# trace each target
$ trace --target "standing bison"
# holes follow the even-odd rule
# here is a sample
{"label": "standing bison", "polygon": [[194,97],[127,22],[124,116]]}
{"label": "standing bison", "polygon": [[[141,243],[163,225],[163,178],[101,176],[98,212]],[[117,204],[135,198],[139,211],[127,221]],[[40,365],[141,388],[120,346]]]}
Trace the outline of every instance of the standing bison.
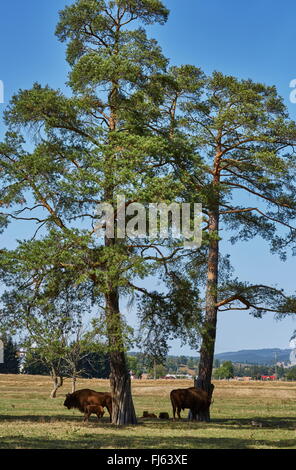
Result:
{"label": "standing bison", "polygon": [[110,393],[102,392],[98,392],[88,389],[83,389],[77,391],[73,393],[69,393],[66,395],[66,399],[63,405],[69,409],[77,409],[84,414],[84,421],[88,421],[89,417],[93,413],[97,415],[98,419],[103,416],[104,412],[104,407],[107,407],[110,417],[110,422],[112,417],[112,399]]}
{"label": "standing bison", "polygon": [[181,410],[190,409],[192,414],[192,420],[196,420],[198,414],[202,411],[206,411],[210,407],[211,401],[206,391],[193,387],[185,389],[177,389],[171,391],[170,396],[171,401],[173,410],[173,418],[175,421],[175,414],[177,409],[177,414],[179,419],[181,418],[180,414]]}

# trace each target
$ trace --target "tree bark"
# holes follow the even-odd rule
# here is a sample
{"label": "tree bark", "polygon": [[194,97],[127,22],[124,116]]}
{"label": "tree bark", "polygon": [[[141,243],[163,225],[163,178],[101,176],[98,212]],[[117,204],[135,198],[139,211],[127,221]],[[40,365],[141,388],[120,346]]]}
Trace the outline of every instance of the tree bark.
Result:
{"label": "tree bark", "polygon": [[[109,345],[110,369],[111,367],[110,381],[112,397],[112,424],[119,425],[132,425],[137,424],[136,416],[132,398],[131,385],[131,381],[124,350],[124,344],[122,328],[122,321],[119,308],[119,297],[117,283],[117,278],[113,279],[111,274],[111,278],[107,280],[107,290],[105,294],[105,301],[107,328]],[[108,99],[110,111],[109,123],[109,132],[116,132],[118,120],[117,112],[119,89],[119,85],[118,80],[113,80]],[[114,200],[114,162],[117,156],[113,155],[108,157],[105,172],[105,176],[106,184],[104,194],[106,202],[112,203]],[[109,238],[105,235],[105,247],[113,247],[117,245],[116,232],[116,220],[114,220],[114,238]],[[116,38],[114,49],[114,54],[118,55],[118,42]],[[113,138],[109,137],[109,144]]]}
{"label": "tree bark", "polygon": [[[212,400],[212,396],[214,389],[214,385],[210,383],[210,387],[206,389],[204,381],[199,378],[199,377],[194,380],[194,387],[197,389],[201,389],[207,391],[207,392],[211,402]],[[201,411],[197,414],[196,419],[198,421],[210,422],[210,412],[208,408],[207,410]],[[192,421],[193,419],[193,415],[191,411],[191,409],[188,414],[188,420]]]}
{"label": "tree bark", "polygon": [[112,424],[119,425],[136,425],[137,421],[132,397],[131,386],[131,380],[127,365],[126,356],[124,352],[121,325],[121,319],[119,309],[119,302],[117,288],[111,292],[106,294],[106,310],[110,351],[109,353],[111,373],[110,376],[110,381],[112,397]]}
{"label": "tree bark", "polygon": [[73,376],[72,379],[72,392],[73,394],[76,390],[76,383],[77,379],[76,376]]}
{"label": "tree bark", "polygon": [[122,353],[111,353],[111,374],[110,378],[112,394],[112,424],[119,425],[136,425],[137,421],[131,393],[131,381],[130,376],[126,369],[125,355]]}
{"label": "tree bark", "polygon": [[[217,308],[218,290],[219,249],[219,199],[220,169],[221,149],[218,144],[217,152],[215,158],[213,173],[214,174],[213,183],[213,199],[209,213],[209,246],[208,261],[207,276],[206,299],[205,316],[203,324],[202,341],[200,352],[199,374],[197,381],[198,387],[206,391],[211,399],[213,391],[213,385],[211,384],[214,356],[216,333],[218,306]],[[198,415],[198,421],[210,421],[210,408],[202,412]]]}

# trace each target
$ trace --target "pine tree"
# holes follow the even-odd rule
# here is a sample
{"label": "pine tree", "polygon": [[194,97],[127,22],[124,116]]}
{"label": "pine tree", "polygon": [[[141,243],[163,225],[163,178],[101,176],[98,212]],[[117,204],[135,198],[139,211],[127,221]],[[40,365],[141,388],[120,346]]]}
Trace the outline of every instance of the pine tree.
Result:
{"label": "pine tree", "polygon": [[[274,312],[278,318],[284,318],[287,314],[296,313],[296,296],[285,294],[283,289],[269,285],[246,283],[232,278],[229,257],[223,257],[220,251],[220,241],[228,235],[232,243],[251,240],[257,236],[269,242],[273,253],[285,260],[288,249],[294,250],[296,237],[295,217],[296,213],[295,160],[294,148],[296,137],[296,125],[289,117],[282,100],[278,95],[275,87],[236,78],[216,72],[205,80],[202,94],[196,97],[196,101],[188,100],[184,105],[187,116],[185,126],[196,143],[196,157],[178,164],[188,185],[188,199],[197,198],[203,203],[204,225],[204,251],[193,254],[191,263],[186,267],[197,280],[205,279],[205,304],[202,327],[198,386],[205,389],[211,395],[213,391],[211,380],[213,364],[218,312],[230,310],[246,310],[256,317],[260,317],[267,312]],[[209,412],[199,414],[199,420],[209,420]],[[200,263],[202,252],[204,256],[204,263]]]}
{"label": "pine tree", "polygon": [[[115,224],[114,238],[106,236],[99,238],[95,226],[97,220],[96,209],[101,202],[115,205],[118,195],[124,194],[128,204],[134,201],[151,201],[166,199],[177,191],[174,175],[167,171],[159,176],[159,170],[171,154],[171,146],[166,135],[156,133],[150,125],[156,112],[158,96],[153,95],[152,81],[165,70],[167,62],[155,40],[149,39],[140,24],[165,23],[169,11],[157,0],[78,0],[61,11],[56,33],[59,39],[67,43],[67,59],[71,69],[68,82],[73,94],[69,97],[47,86],[43,87],[36,83],[31,90],[22,90],[14,96],[5,114],[5,121],[9,129],[4,143],[0,145],[3,190],[1,196],[3,205],[19,205],[16,210],[7,214],[7,220],[30,220],[36,226],[31,240],[21,242],[15,251],[3,253],[1,263],[5,282],[10,283],[17,272],[19,278],[16,284],[47,295],[48,286],[53,282],[58,295],[58,280],[64,279],[75,288],[79,285],[90,293],[99,311],[102,307],[108,337],[111,372],[111,387],[114,402],[112,424],[136,424],[136,418],[131,393],[130,377],[127,368],[125,349],[128,331],[120,311],[120,294],[130,294],[137,288],[132,281],[134,277],[147,275],[155,269],[146,262],[159,262],[157,256],[144,256],[141,246],[118,238]],[[28,129],[34,132],[33,151],[27,151]],[[15,299],[20,294],[14,289]],[[160,153],[164,161],[160,164]]]}

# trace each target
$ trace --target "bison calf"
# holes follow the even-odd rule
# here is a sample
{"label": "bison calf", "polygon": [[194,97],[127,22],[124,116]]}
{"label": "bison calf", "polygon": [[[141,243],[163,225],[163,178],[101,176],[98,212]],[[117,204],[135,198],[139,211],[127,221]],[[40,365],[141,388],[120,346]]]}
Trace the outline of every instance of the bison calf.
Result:
{"label": "bison calf", "polygon": [[110,422],[112,417],[112,399],[110,393],[102,392],[98,392],[88,389],[83,389],[77,391],[73,393],[69,393],[66,395],[66,399],[63,405],[69,409],[77,409],[84,414],[84,421],[88,421],[89,417],[94,412],[99,418],[103,416],[104,412],[103,408],[106,407],[108,410],[110,417]]}
{"label": "bison calf", "polygon": [[192,414],[192,419],[196,420],[199,412],[204,411],[208,409],[211,403],[211,401],[208,396],[207,392],[201,389],[197,389],[193,387],[186,389],[178,389],[174,390],[170,393],[170,397],[172,405],[173,411],[173,418],[175,421],[175,414],[177,409],[177,414],[179,419],[181,418],[180,414],[181,410],[190,409]]}
{"label": "bison calf", "polygon": [[104,409],[102,406],[98,405],[88,405],[85,407],[85,411],[84,422],[88,420],[91,414],[96,414],[98,418],[99,419],[103,417],[104,413]]}

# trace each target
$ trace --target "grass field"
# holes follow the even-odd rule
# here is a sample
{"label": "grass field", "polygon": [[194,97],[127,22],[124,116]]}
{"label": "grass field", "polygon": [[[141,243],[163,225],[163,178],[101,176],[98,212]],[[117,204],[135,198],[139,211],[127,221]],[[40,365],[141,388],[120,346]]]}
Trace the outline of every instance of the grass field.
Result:
{"label": "grass field", "polygon": [[[51,385],[49,377],[31,376],[0,375],[0,448],[5,449],[114,449],[150,448],[158,449],[296,449],[296,383],[280,382],[247,382],[223,381],[215,382],[214,402],[211,408],[211,423],[193,423],[186,420],[187,412],[182,412],[182,422],[164,421],[157,419],[140,419],[144,410],[157,415],[163,410],[173,417],[168,393],[175,388],[185,388],[191,386],[191,381],[171,380],[145,381],[137,380],[133,381],[133,394],[139,425],[135,427],[115,427],[108,423],[108,412],[99,423],[93,414],[88,425],[83,423],[83,415],[77,410],[68,410],[63,407],[64,395],[70,391],[70,383],[66,381],[64,387],[59,390],[57,399],[49,399]],[[89,388],[99,391],[109,391],[109,380],[79,380],[78,388]]]}

